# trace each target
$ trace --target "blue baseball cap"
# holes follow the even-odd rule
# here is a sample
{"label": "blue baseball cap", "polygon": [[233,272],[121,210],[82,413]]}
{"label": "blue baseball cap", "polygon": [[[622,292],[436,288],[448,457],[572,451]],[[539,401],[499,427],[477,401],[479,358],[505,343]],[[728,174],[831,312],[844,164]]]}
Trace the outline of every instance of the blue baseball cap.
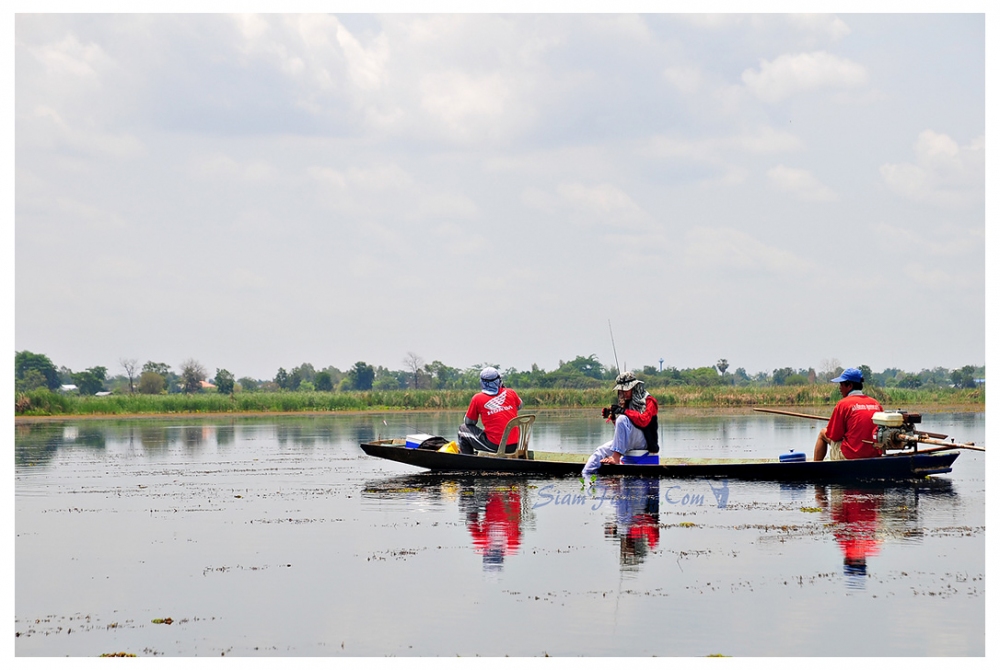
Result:
{"label": "blue baseball cap", "polygon": [[850,382],[863,383],[863,376],[860,370],[856,368],[848,368],[839,376],[829,381],[834,382]]}

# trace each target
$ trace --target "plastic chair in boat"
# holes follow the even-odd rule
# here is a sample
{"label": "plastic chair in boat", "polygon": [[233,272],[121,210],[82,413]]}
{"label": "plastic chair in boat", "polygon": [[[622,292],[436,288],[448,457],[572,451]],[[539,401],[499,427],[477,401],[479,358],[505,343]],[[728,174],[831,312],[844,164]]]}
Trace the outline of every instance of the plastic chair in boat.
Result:
{"label": "plastic chair in boat", "polygon": [[[522,459],[527,458],[528,447],[532,425],[535,419],[535,415],[520,415],[510,420],[507,424],[502,435],[500,442],[501,447],[498,451],[497,456],[503,457],[520,458]],[[519,428],[519,439],[517,445],[517,449],[511,454],[506,453],[507,440],[510,433],[515,428]]]}

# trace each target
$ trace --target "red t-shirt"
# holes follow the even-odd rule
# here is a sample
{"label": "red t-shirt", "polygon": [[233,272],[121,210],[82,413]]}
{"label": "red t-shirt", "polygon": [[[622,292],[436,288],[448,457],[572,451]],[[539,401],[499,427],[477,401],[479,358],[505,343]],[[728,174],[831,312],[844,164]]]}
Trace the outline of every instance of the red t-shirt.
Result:
{"label": "red t-shirt", "polygon": [[829,421],[826,429],[828,439],[835,441],[842,441],[841,450],[846,459],[877,457],[881,454],[872,444],[864,444],[863,440],[873,441],[876,428],[872,420],[873,414],[884,409],[877,401],[862,394],[857,395],[849,395],[838,402]]}
{"label": "red t-shirt", "polygon": [[[521,400],[513,390],[502,386],[500,392],[494,397],[481,392],[472,397],[466,416],[470,421],[477,421],[481,417],[487,438],[494,444],[499,444],[506,426],[509,421],[517,416],[518,410],[522,404]],[[519,437],[519,430],[515,427],[509,435],[507,444],[517,444]]]}

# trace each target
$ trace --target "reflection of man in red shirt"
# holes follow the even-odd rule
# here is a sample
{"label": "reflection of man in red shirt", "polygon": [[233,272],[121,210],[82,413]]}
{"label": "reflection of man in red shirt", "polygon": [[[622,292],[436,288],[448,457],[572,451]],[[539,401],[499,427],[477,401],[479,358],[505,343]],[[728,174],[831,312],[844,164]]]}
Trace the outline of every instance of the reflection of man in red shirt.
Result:
{"label": "reflection of man in red shirt", "polygon": [[880,542],[877,537],[879,515],[880,495],[851,489],[843,490],[835,488],[832,492],[832,503],[830,509],[830,516],[835,525],[833,533],[844,555],[844,574],[850,576],[862,577],[866,575],[866,557],[878,554]]}
{"label": "reflection of man in red shirt", "polygon": [[820,431],[814,449],[814,461],[823,461],[829,448],[831,460],[837,460],[878,457],[881,453],[871,444],[876,428],[871,417],[877,412],[882,411],[882,407],[877,401],[863,394],[863,375],[857,368],[849,368],[831,382],[839,382],[842,399],[837,404],[827,426]]}
{"label": "reflection of man in red shirt", "polygon": [[490,492],[482,515],[470,513],[467,519],[467,526],[472,538],[475,549],[483,555],[484,567],[501,565],[505,556],[515,553],[520,545],[522,507],[519,493],[514,490],[496,490]]}

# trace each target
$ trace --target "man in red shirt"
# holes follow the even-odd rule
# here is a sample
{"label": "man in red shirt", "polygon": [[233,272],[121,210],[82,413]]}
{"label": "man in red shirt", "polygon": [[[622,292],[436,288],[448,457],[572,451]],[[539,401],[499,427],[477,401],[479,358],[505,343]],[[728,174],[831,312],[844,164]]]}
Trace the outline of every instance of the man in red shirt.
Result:
{"label": "man in red shirt", "polygon": [[[461,453],[474,454],[476,450],[497,453],[504,429],[509,421],[517,416],[523,402],[514,391],[504,386],[499,372],[494,367],[486,367],[481,371],[480,378],[482,391],[472,397],[463,425],[459,428],[457,441]],[[519,431],[516,427],[509,434],[505,452],[515,451],[519,438]],[[481,417],[484,429],[476,425]]]}
{"label": "man in red shirt", "polygon": [[857,368],[849,368],[830,382],[839,382],[842,399],[838,402],[826,427],[820,431],[814,450],[814,461],[823,461],[829,448],[831,460],[838,460],[877,457],[882,454],[872,444],[876,428],[872,420],[874,413],[882,411],[882,407],[877,401],[863,394],[863,375]]}

